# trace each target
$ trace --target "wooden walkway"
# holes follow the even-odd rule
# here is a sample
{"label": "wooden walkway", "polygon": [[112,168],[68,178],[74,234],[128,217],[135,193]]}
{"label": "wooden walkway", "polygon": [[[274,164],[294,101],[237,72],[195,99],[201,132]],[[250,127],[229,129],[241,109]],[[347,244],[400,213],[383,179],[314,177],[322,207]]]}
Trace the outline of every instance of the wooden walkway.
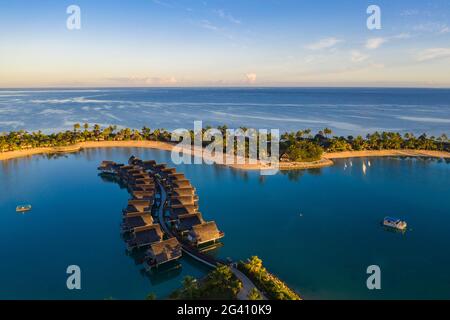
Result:
{"label": "wooden walkway", "polygon": [[[228,265],[233,273],[241,282],[243,286],[237,296],[238,300],[248,300],[248,296],[251,291],[257,288],[249,278],[235,267],[235,263],[222,260],[203,253],[197,249],[184,242],[178,235],[173,233],[171,229],[167,226],[165,217],[164,216],[164,204],[167,198],[167,193],[165,189],[159,180],[155,176],[155,179],[159,186],[161,191],[161,204],[158,210],[158,216],[159,222],[162,228],[166,234],[170,237],[176,237],[179,241],[182,247],[182,251],[192,258],[208,266],[209,267],[214,268],[220,265]],[[268,298],[261,292],[260,293],[264,301]]]}

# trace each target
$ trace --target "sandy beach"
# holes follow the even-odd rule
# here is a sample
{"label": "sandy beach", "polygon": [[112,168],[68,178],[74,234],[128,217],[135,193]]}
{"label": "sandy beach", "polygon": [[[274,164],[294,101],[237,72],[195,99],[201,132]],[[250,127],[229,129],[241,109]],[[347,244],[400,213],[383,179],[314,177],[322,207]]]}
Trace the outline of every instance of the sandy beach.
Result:
{"label": "sandy beach", "polygon": [[[334,165],[333,159],[337,159],[363,157],[409,156],[410,157],[423,157],[450,158],[450,153],[443,151],[413,150],[371,150],[367,151],[349,151],[343,152],[325,153],[321,160],[307,163],[301,162],[279,162],[279,170],[293,170],[319,168]],[[92,141],[88,142],[82,142],[72,146],[48,148],[34,148],[0,153],[0,161],[31,156],[39,154],[64,153],[77,152],[83,149],[102,148],[115,148],[119,147],[134,148],[147,148],[170,151],[174,149],[175,145],[169,143],[156,141],[103,141],[95,142]],[[261,163],[254,164],[244,163],[238,164],[231,161],[224,161],[223,165],[242,170],[262,170],[271,169],[267,164]],[[196,149],[183,149],[181,150],[192,155]],[[213,157],[204,154],[204,160],[215,161]]]}

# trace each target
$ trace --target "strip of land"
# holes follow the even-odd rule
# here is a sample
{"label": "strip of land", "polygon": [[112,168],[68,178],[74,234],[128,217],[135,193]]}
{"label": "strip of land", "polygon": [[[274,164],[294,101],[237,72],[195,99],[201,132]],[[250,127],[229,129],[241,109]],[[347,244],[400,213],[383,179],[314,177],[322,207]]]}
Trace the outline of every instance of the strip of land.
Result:
{"label": "strip of land", "polygon": [[[182,149],[173,144],[165,142],[155,141],[89,141],[87,142],[82,142],[72,146],[40,148],[33,148],[21,150],[4,152],[0,153],[0,161],[7,160],[41,154],[67,153],[79,151],[83,149],[102,148],[118,148],[122,147],[131,148],[146,148],[171,151],[175,148],[180,148],[176,151],[182,151],[189,154],[194,155],[196,151],[202,151],[194,149]],[[442,151],[420,150],[368,150],[364,151],[350,151],[325,153],[320,161],[308,162],[279,162],[279,170],[293,170],[319,168],[333,165],[333,159],[353,158],[362,157],[377,157],[396,156],[419,157],[450,158],[450,152]],[[241,159],[240,164],[235,161],[221,161],[225,165],[236,169],[249,170],[268,170],[273,168],[264,163],[250,163]],[[213,162],[217,162],[215,157],[203,154],[203,159]]]}

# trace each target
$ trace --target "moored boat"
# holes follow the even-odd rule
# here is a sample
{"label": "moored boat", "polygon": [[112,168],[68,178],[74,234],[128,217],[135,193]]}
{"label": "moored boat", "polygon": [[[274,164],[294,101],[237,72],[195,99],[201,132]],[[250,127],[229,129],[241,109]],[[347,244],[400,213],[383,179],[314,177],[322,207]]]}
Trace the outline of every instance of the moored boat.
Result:
{"label": "moored boat", "polygon": [[385,217],[383,221],[383,225],[394,229],[402,231],[406,230],[407,227],[407,223],[404,221],[398,218],[389,217]]}
{"label": "moored boat", "polygon": [[16,212],[26,212],[31,210],[32,208],[32,206],[30,205],[20,205],[16,207]]}

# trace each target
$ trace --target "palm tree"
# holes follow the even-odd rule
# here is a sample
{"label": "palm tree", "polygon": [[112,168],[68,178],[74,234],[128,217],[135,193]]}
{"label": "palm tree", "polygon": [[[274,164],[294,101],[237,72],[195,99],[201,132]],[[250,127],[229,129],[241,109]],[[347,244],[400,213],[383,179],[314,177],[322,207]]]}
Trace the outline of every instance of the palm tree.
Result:
{"label": "palm tree", "polygon": [[325,137],[329,138],[327,137],[333,133],[333,131],[331,129],[327,128],[326,128],[323,130]]}
{"label": "palm tree", "polygon": [[73,126],[74,132],[75,134],[81,127],[81,125],[79,123],[75,123]]}

